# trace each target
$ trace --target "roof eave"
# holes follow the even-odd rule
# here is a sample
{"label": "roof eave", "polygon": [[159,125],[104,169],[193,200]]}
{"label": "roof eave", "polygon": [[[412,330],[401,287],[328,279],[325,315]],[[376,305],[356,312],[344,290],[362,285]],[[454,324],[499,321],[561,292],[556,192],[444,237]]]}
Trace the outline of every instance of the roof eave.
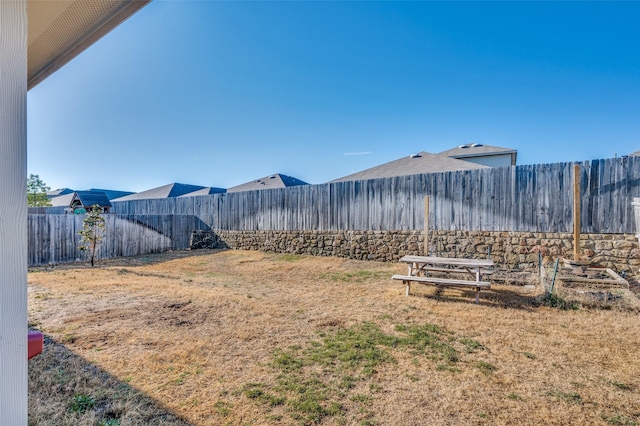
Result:
{"label": "roof eave", "polygon": [[55,54],[51,55],[50,59],[37,68],[32,74],[27,76],[27,86],[29,90],[34,87],[74,58],[135,13],[152,0],[131,0],[126,2],[112,13],[106,16],[101,20],[94,23],[89,27],[78,37],[64,49]]}
{"label": "roof eave", "polygon": [[451,158],[455,158],[457,159],[466,158],[479,157],[499,155],[507,155],[516,154],[517,156],[517,150],[509,150],[507,151],[497,151],[477,153],[459,154],[447,155]]}

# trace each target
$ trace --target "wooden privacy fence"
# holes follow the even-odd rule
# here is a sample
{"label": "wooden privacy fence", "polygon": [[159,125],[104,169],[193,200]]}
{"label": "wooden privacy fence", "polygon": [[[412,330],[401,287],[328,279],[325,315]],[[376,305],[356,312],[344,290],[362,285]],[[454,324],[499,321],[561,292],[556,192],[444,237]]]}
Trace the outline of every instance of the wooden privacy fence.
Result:
{"label": "wooden privacy fence", "polygon": [[[571,232],[573,228],[573,163],[557,163],[406,176],[360,181],[342,182],[268,190],[163,199],[114,202],[112,212],[121,214],[170,215],[194,215],[212,229],[235,230],[418,230],[424,228],[424,196],[430,195],[430,225],[435,230],[511,231],[534,232]],[[634,233],[632,198],[640,196],[640,157],[625,157],[580,163],[581,231],[585,233]]]}
{"label": "wooden privacy fence", "polygon": [[[195,216],[183,215],[124,215],[104,214],[106,227],[104,236],[97,254],[97,259],[129,256],[171,250],[183,250],[188,248],[190,235],[193,230],[208,229],[206,225]],[[81,241],[78,233],[83,227],[84,215],[29,214],[28,219],[28,263],[32,266],[78,261],[86,259],[86,255],[80,250]]]}

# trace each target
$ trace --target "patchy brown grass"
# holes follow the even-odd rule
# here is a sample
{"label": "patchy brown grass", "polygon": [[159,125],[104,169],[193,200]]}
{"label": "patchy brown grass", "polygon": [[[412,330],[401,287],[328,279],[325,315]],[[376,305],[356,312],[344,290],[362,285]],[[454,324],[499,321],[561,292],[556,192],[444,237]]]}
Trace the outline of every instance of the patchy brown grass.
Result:
{"label": "patchy brown grass", "polygon": [[405,272],[403,265],[245,251],[224,251],[167,254],[103,262],[93,269],[78,265],[35,270],[29,272],[30,324],[48,335],[44,353],[30,362],[30,423],[40,425],[189,424],[193,425],[296,424],[398,425],[525,424],[640,424],[640,317],[637,312],[618,309],[560,310],[539,304],[539,290],[499,284],[481,294],[481,305],[472,304],[474,292],[415,285],[416,296],[405,298],[403,284],[391,281],[391,274]]}

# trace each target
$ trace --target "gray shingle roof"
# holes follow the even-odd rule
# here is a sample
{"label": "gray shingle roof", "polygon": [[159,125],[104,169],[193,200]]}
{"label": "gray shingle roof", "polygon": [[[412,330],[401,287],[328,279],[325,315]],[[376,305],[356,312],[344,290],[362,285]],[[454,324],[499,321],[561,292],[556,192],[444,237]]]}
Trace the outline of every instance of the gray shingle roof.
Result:
{"label": "gray shingle roof", "polygon": [[121,197],[129,195],[134,194],[134,192],[128,191],[109,190],[105,189],[97,189],[93,188],[88,190],[88,191],[93,192],[101,192],[105,193],[108,199],[111,200]]}
{"label": "gray shingle roof", "polygon": [[630,156],[640,156],[640,150],[633,152],[628,155]]}
{"label": "gray shingle roof", "polygon": [[200,196],[221,193],[225,193],[227,189],[212,187],[205,187],[205,188],[184,194],[179,196],[180,197]]}
{"label": "gray shingle roof", "polygon": [[174,197],[178,197],[185,194],[203,189],[203,186],[192,185],[177,183],[173,183],[126,196],[113,199],[113,201],[125,201],[147,199],[169,198]]}
{"label": "gray shingle roof", "polygon": [[[46,192],[48,196],[54,206],[62,205],[62,200],[57,198],[66,195],[70,196],[66,198],[70,201],[72,194],[77,191],[67,188],[64,188]],[[111,190],[105,189],[99,189],[93,188],[88,190],[82,191],[83,192],[100,192],[106,194],[107,198],[110,200],[132,194],[134,192],[126,191]],[[67,203],[63,205],[68,205]]]}
{"label": "gray shingle roof", "polygon": [[69,188],[60,188],[62,189],[58,189],[45,192],[49,198],[51,198],[59,196],[69,194],[71,194],[75,191]]}
{"label": "gray shingle roof", "polygon": [[462,170],[468,170],[486,168],[487,166],[456,159],[443,155],[435,154],[424,152],[411,155],[343,177],[330,181],[335,182],[372,179],[411,175],[416,174],[433,173]]}
{"label": "gray shingle roof", "polygon": [[52,207],[69,207],[71,203],[71,201],[74,195],[74,191],[70,193],[54,197],[49,200],[51,204]]}
{"label": "gray shingle roof", "polygon": [[280,174],[274,174],[256,180],[232,187],[227,189],[227,193],[236,192],[270,189],[281,188],[303,185],[309,185],[305,182],[293,177]]}

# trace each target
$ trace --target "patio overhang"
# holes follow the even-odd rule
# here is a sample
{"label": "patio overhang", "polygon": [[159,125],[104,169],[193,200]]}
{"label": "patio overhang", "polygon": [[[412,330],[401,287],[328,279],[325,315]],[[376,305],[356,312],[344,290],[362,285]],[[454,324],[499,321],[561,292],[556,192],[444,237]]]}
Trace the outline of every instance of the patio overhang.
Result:
{"label": "patio overhang", "polygon": [[32,345],[28,345],[27,284],[27,204],[26,199],[27,169],[27,91],[56,71],[149,2],[151,0],[0,0],[0,426],[28,425],[27,380],[27,359]]}
{"label": "patio overhang", "polygon": [[27,0],[28,28],[28,88],[30,89],[45,79],[151,1],[152,0]]}

